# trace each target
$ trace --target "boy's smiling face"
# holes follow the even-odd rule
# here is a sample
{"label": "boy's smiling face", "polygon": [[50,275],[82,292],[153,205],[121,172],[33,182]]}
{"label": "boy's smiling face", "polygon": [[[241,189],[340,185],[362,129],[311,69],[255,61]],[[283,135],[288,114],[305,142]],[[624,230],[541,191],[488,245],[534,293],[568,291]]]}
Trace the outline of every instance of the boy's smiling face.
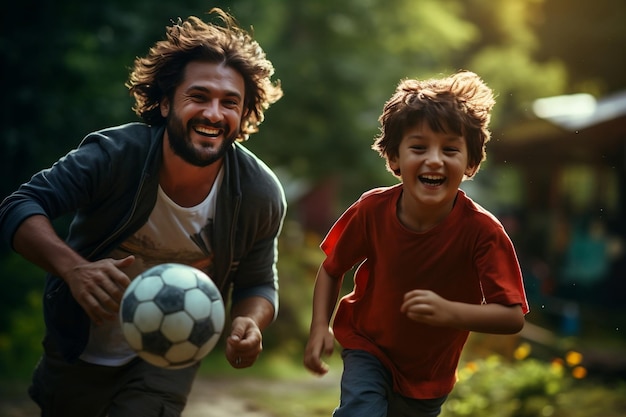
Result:
{"label": "boy's smiling face", "polygon": [[398,155],[389,159],[388,164],[393,171],[399,172],[403,183],[403,200],[409,205],[404,208],[436,210],[442,210],[446,215],[452,207],[460,185],[466,175],[471,176],[476,169],[468,166],[468,151],[465,138],[452,133],[440,132],[434,132],[427,123],[420,123],[406,129],[398,149]]}

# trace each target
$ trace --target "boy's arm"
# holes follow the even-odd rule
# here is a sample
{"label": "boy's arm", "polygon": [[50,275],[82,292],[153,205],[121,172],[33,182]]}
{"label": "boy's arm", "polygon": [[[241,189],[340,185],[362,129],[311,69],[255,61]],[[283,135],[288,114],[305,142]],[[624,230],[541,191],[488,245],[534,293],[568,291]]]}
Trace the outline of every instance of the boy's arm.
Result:
{"label": "boy's arm", "polygon": [[453,327],[458,329],[476,332],[498,334],[511,334],[518,333],[523,328],[525,321],[521,305],[515,305],[507,306],[499,304],[484,304],[480,305],[451,301],[443,298],[430,290],[414,290],[406,293],[401,309],[410,319],[427,324],[437,326]]}
{"label": "boy's arm", "polygon": [[328,327],[335,309],[342,282],[342,278],[336,278],[329,275],[322,265],[320,266],[316,279],[313,298],[313,310],[311,327],[319,326]]}
{"label": "boy's arm", "polygon": [[327,273],[323,266],[320,266],[315,283],[313,299],[313,308],[309,340],[305,349],[304,364],[310,371],[319,375],[327,373],[328,367],[321,359],[322,355],[328,355],[332,354],[334,346],[334,336],[330,324],[334,312],[341,287],[343,277],[337,278],[333,277]]}

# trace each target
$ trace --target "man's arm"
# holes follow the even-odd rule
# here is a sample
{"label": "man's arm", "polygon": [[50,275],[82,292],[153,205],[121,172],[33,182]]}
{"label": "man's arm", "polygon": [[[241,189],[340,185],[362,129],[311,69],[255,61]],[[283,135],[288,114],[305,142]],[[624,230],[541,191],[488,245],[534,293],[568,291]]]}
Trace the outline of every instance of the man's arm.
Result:
{"label": "man's arm", "polygon": [[16,231],[13,238],[13,246],[14,250],[26,259],[46,271],[54,275],[62,277],[71,269],[78,264],[86,263],[87,261],[75,251],[66,244],[57,234],[48,218],[42,215],[34,215],[23,221]]}
{"label": "man's arm", "polygon": [[57,234],[48,218],[42,215],[34,215],[23,221],[16,231],[13,238],[13,246],[16,252],[29,261],[50,273],[63,279],[69,286],[73,296],[94,323],[99,324],[104,320],[115,320],[123,293],[131,280],[118,268],[130,265],[134,260],[133,256],[119,260],[105,259],[93,263],[88,261],[66,244]]}

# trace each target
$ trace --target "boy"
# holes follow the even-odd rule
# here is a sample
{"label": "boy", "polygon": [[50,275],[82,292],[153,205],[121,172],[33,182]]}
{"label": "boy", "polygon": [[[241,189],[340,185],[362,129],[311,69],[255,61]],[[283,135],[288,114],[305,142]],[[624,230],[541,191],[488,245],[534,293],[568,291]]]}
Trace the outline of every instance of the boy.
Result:
{"label": "boy", "polygon": [[[408,79],[401,82],[380,115],[381,130],[372,148],[386,159],[387,169],[401,180],[401,184],[369,191],[343,213],[320,245],[327,256],[320,267],[315,284],[310,337],[305,350],[304,364],[313,373],[323,375],[329,369],[320,356],[332,354],[335,336],[343,348],[344,371],[342,377],[340,403],[333,416],[438,416],[443,403],[454,386],[459,358],[470,331],[511,335],[522,329],[528,308],[517,258],[512,243],[499,221],[487,211],[473,202],[459,187],[462,181],[475,175],[486,156],[485,145],[490,138],[488,125],[494,102],[493,93],[475,73],[463,71],[445,78],[422,81]],[[334,311],[344,274],[356,265],[354,289],[339,302],[332,329],[329,325]]]}

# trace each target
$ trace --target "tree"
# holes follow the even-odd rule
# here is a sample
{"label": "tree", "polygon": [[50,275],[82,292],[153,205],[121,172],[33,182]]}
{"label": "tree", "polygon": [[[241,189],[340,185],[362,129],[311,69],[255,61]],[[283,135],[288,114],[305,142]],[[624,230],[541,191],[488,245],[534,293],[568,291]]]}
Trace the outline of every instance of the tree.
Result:
{"label": "tree", "polygon": [[[83,136],[93,130],[136,119],[131,110],[132,102],[124,86],[134,56],[144,55],[151,44],[164,36],[164,26],[179,16],[201,15],[214,5],[231,11],[244,27],[253,27],[256,37],[276,66],[276,76],[282,83],[286,96],[267,111],[267,120],[247,144],[271,166],[299,180],[316,182],[332,176],[342,179],[340,211],[366,189],[395,182],[382,161],[370,147],[378,130],[377,117],[401,78],[437,76],[465,68],[479,73],[498,94],[493,126],[500,126],[528,115],[531,102],[536,98],[582,90],[605,93],[624,88],[623,72],[625,56],[619,48],[626,42],[626,31],[622,23],[625,5],[622,0],[600,0],[591,4],[582,0],[419,0],[243,0],[221,1],[180,0],[172,2],[109,0],[105,2],[83,2],[75,0],[24,0],[0,5],[0,48],[4,85],[0,116],[0,196],[5,197],[37,170],[46,167],[78,143]],[[0,316],[14,314],[1,306],[27,305],[23,302],[9,303],[0,298]],[[20,287],[16,293],[5,292],[4,297],[25,298],[30,289]],[[24,269],[10,261],[11,271]],[[0,263],[10,265],[7,256]]]}
{"label": "tree", "polygon": [[423,0],[419,2],[400,0],[289,2],[276,0],[256,3],[236,11],[247,19],[272,16],[267,47],[268,53],[275,63],[287,95],[271,111],[271,115],[259,134],[260,140],[253,139],[248,145],[267,158],[272,166],[282,166],[294,176],[316,179],[334,175],[340,176],[345,186],[343,195],[347,202],[361,191],[374,185],[395,182],[384,169],[383,163],[369,147],[378,131],[377,118],[400,78],[437,76],[465,68],[479,73],[496,91],[498,99],[493,122],[494,126],[518,118],[526,112],[534,98],[561,93],[566,88],[567,76],[564,66],[556,60],[539,60],[535,58],[539,47],[539,40],[534,32],[537,16],[541,14],[541,3],[531,0],[496,2],[488,0]]}
{"label": "tree", "polygon": [[572,93],[587,92],[600,96],[625,89],[624,71],[626,67],[626,55],[623,50],[626,43],[626,30],[624,24],[626,13],[626,3],[621,0],[600,0],[592,2],[585,1],[549,0],[543,6],[543,19],[537,27],[537,34],[542,43],[537,59],[558,59],[567,67],[571,81],[567,86],[567,92]]}

